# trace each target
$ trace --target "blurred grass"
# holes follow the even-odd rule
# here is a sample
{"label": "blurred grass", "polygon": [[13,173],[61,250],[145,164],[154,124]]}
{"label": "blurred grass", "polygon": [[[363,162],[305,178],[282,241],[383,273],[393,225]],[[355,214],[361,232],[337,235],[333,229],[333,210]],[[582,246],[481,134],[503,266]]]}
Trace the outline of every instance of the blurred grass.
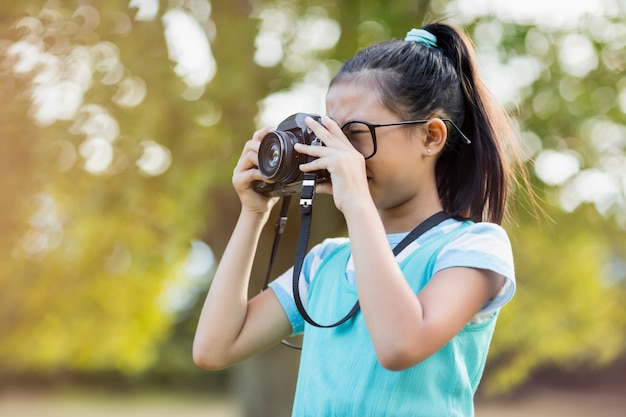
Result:
{"label": "blurred grass", "polygon": [[[111,417],[243,417],[243,412],[233,399],[226,395],[211,393],[204,394],[196,392],[187,394],[177,391],[134,391],[127,393],[118,391],[77,388],[44,391],[8,388],[0,393],[0,417]],[[626,409],[626,396],[616,391],[560,389],[539,387],[514,398],[493,400],[479,400],[476,409],[476,417],[590,417],[616,417],[623,416]]]}
{"label": "blurred grass", "polygon": [[208,394],[153,391],[125,393],[107,391],[87,390],[75,388],[71,389],[42,391],[31,391],[21,388],[19,389],[6,389],[0,395],[0,416],[7,417],[164,417],[241,417],[241,411],[231,399],[223,395]]}

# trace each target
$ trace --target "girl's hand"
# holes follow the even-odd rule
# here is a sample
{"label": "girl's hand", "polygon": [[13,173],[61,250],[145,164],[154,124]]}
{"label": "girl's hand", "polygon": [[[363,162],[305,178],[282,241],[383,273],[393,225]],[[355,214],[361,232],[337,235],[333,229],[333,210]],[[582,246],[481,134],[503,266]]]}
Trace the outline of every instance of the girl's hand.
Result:
{"label": "girl's hand", "polygon": [[264,180],[258,168],[258,152],[261,141],[272,129],[266,127],[255,132],[252,138],[246,143],[236,166],[233,171],[232,182],[242,204],[242,208],[252,213],[268,214],[276,202],[278,201],[279,197],[269,197],[259,193],[254,190],[253,185],[254,181],[260,180]]}
{"label": "girl's hand", "polygon": [[356,150],[344,135],[341,129],[335,121],[326,116],[321,116],[322,125],[309,117],[305,121],[307,125],[326,146],[311,146],[300,144],[295,145],[295,151],[317,158],[309,163],[300,165],[300,169],[304,172],[308,172],[326,169],[330,172],[332,181],[328,182],[323,182],[317,185],[316,191],[321,193],[332,194],[336,207],[343,212],[349,204],[356,204],[363,197],[370,198],[364,159],[363,155]]}

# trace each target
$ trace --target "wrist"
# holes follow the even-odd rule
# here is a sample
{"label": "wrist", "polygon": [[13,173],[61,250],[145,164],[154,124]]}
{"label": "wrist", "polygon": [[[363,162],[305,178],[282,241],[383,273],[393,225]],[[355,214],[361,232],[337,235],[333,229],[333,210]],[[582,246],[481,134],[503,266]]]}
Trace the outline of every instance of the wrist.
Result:
{"label": "wrist", "polygon": [[372,216],[378,219],[378,211],[373,201],[369,195],[365,198],[349,199],[342,204],[342,212],[347,222],[351,218],[358,220]]}
{"label": "wrist", "polygon": [[257,225],[263,226],[267,221],[272,210],[261,211],[249,208],[243,205],[240,211],[239,220],[252,225],[259,224]]}

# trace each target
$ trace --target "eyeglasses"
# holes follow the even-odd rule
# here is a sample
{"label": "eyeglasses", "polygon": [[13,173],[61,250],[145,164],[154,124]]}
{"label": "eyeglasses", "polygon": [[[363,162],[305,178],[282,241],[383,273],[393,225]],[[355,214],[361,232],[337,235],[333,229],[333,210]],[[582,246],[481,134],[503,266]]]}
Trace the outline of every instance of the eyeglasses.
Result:
{"label": "eyeglasses", "polygon": [[[373,157],[377,150],[376,128],[383,127],[392,126],[409,125],[427,123],[430,119],[423,120],[405,121],[380,124],[374,124],[362,121],[350,121],[344,124],[341,129],[353,146],[358,151],[367,159]],[[466,144],[471,144],[471,142],[452,120],[448,119],[441,119],[442,121],[450,123],[459,134]]]}

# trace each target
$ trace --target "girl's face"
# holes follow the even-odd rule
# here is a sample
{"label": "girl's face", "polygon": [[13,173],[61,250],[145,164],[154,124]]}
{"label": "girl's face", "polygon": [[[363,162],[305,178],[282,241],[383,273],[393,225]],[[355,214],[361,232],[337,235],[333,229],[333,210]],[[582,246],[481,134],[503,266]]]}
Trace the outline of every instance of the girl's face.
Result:
{"label": "girl's face", "polygon": [[[418,202],[428,180],[434,183],[434,164],[426,163],[423,155],[426,151],[424,144],[425,130],[420,124],[412,126],[388,126],[376,128],[377,151],[373,157],[366,160],[366,172],[371,195],[378,209],[383,210],[405,207],[409,209]],[[359,78],[351,80],[342,80],[332,86],[327,93],[326,102],[327,114],[341,126],[348,122],[357,120],[377,124],[399,122],[403,119],[381,104],[375,87],[367,79]]]}

